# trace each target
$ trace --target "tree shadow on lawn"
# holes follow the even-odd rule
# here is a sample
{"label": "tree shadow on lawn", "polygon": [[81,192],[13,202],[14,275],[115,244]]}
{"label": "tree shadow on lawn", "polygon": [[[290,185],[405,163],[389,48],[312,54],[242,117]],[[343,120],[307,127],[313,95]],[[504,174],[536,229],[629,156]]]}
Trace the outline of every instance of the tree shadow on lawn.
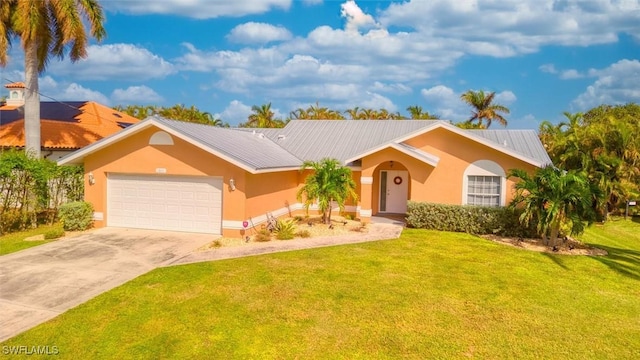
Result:
{"label": "tree shadow on lawn", "polygon": [[569,270],[569,268],[563,263],[562,259],[562,255],[550,254],[551,253],[541,252],[542,255],[548,258],[565,270]]}
{"label": "tree shadow on lawn", "polygon": [[594,244],[590,246],[596,246],[608,252],[608,255],[604,256],[590,256],[591,259],[598,261],[607,266],[611,269],[623,275],[631,278],[635,280],[640,280],[640,251],[611,247],[600,244]]}

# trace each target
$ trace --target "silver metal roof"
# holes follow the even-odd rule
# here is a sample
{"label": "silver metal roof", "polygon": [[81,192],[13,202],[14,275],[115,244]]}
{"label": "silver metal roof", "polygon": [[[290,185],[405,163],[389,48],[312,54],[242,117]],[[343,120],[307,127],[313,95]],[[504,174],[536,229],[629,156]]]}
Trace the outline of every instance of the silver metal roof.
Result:
{"label": "silver metal roof", "polygon": [[296,167],[301,166],[302,161],[279,146],[267,137],[258,133],[247,132],[201,124],[197,124],[166,119],[158,116],[152,116],[156,121],[194,140],[216,152],[221,153],[256,170],[281,168]]}
{"label": "silver metal roof", "polygon": [[[170,120],[155,116],[156,120],[213,150],[226,155],[256,170],[298,167],[306,160],[318,161],[324,158],[334,158],[344,163],[357,157],[391,144],[397,144],[418,156],[437,163],[438,159],[429,154],[423,153],[402,143],[403,140],[424,131],[437,124],[451,126],[448,122],[437,120],[292,120],[284,128],[274,129],[230,129]],[[518,154],[541,164],[550,164],[551,160],[534,130],[460,130],[475,138],[481,139],[493,143],[495,148]]]}
{"label": "silver metal roof", "polygon": [[541,142],[536,131],[532,130],[465,130],[472,134],[494,142],[502,147],[518,153],[527,157],[538,161],[544,165],[553,163]]}
{"label": "silver metal roof", "polygon": [[413,120],[409,121],[395,120],[292,120],[283,129],[270,129],[264,134],[291,153],[304,160],[318,161],[324,158],[334,158],[342,162],[393,141],[397,139],[435,124],[438,121],[428,120]]}

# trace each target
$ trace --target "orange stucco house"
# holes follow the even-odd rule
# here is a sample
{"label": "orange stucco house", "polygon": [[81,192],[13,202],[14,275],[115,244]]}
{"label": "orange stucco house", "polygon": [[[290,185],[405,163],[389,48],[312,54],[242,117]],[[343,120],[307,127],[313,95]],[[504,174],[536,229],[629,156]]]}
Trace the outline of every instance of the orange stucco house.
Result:
{"label": "orange stucco house", "polygon": [[94,218],[96,227],[115,226],[184,231],[240,236],[244,231],[265,221],[267,212],[276,216],[303,213],[303,205],[295,198],[308,173],[299,171],[302,161],[335,158],[352,169],[360,199],[345,209],[365,222],[377,214],[406,212],[407,200],[454,204],[502,206],[511,201],[514,183],[505,176],[509,169],[520,168],[531,171],[551,162],[534,130],[464,130],[438,120],[376,121],[352,121],[294,120],[282,129],[228,129],[150,117],[119,132],[62,158],[58,164],[85,164],[85,197],[95,208]]}

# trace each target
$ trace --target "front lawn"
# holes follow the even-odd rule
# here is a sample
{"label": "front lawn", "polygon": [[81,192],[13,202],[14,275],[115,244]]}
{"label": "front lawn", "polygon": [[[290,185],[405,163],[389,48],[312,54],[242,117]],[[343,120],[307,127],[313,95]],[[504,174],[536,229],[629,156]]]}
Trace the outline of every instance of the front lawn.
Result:
{"label": "front lawn", "polygon": [[565,256],[527,251],[491,242],[471,235],[421,230],[405,230],[400,239],[276,254],[158,269],[94,299],[1,345],[56,345],[62,358],[276,358],[280,359],[299,358],[381,358],[385,359],[414,358],[621,359],[640,359],[640,224],[629,221],[614,221],[603,227],[592,227],[583,237],[585,241],[610,251],[610,257]]}
{"label": "front lawn", "polygon": [[55,224],[53,225],[42,225],[35,229],[5,234],[0,237],[0,255],[4,255],[46,243],[54,240],[24,240],[28,238],[39,235],[43,235],[50,231],[62,231],[62,224]]}

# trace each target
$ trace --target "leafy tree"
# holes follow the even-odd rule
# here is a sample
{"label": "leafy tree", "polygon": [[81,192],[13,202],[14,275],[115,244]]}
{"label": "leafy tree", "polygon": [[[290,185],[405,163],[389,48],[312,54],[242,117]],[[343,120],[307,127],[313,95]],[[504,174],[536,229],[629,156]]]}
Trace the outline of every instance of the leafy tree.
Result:
{"label": "leafy tree", "polygon": [[510,110],[506,107],[502,105],[493,103],[495,92],[486,93],[482,90],[478,91],[469,90],[460,96],[462,100],[473,108],[471,117],[467,121],[470,123],[476,122],[479,124],[483,124],[488,129],[491,125],[493,120],[498,121],[501,125],[505,126],[507,125],[507,121],[501,113],[509,114]]}
{"label": "leafy tree", "polygon": [[320,107],[316,101],[316,105],[311,105],[307,110],[309,115],[309,119],[326,120],[343,120],[344,116],[338,111],[330,109],[326,107]]}
{"label": "leafy tree", "polygon": [[26,151],[39,158],[41,150],[40,133],[40,103],[38,75],[45,71],[51,55],[62,59],[68,48],[69,58],[74,62],[87,56],[86,50],[88,41],[84,24],[89,25],[91,36],[100,41],[106,34],[103,25],[104,18],[102,9],[97,0],[1,0],[0,5],[0,66],[5,67],[8,62],[8,52],[13,38],[19,38],[24,51],[25,65],[25,129]]}
{"label": "leafy tree", "polygon": [[431,114],[427,111],[423,111],[423,107],[415,105],[414,106],[410,106],[406,109],[410,114],[410,119],[431,120],[433,119],[436,120],[440,118],[436,115]]}
{"label": "leafy tree", "polygon": [[539,135],[553,162],[560,167],[570,170],[584,170],[592,188],[600,190],[592,197],[593,207],[597,212],[600,220],[606,220],[609,213],[622,206],[625,201],[640,197],[640,126],[637,119],[640,118],[640,107],[636,103],[616,106],[603,105],[590,110],[586,113],[564,113],[567,120],[556,125],[546,122],[541,123]]}
{"label": "leafy tree", "polygon": [[269,128],[280,128],[285,126],[285,122],[279,119],[274,118],[275,114],[271,109],[271,103],[270,103],[259,106],[256,105],[252,106],[252,114],[248,116],[248,121],[239,125],[241,127]]}
{"label": "leafy tree", "polygon": [[507,176],[521,179],[515,184],[516,193],[510,206],[523,208],[523,212],[519,220],[524,224],[528,225],[535,223],[538,231],[547,245],[556,246],[558,237],[562,227],[568,226],[572,235],[584,231],[585,223],[592,221],[591,199],[591,190],[587,179],[584,174],[573,171],[564,171],[552,166],[548,166],[540,169],[532,176],[525,171],[520,169],[511,170]]}
{"label": "leafy tree", "polygon": [[304,205],[307,210],[310,205],[317,201],[319,209],[322,214],[322,219],[325,224],[330,224],[331,220],[331,212],[333,201],[337,204],[342,212],[344,209],[345,203],[349,198],[357,200],[356,188],[356,184],[353,179],[351,171],[348,167],[342,166],[338,160],[325,158],[318,162],[310,161],[305,161],[300,170],[312,169],[313,173],[306,177],[304,184],[297,193],[298,200],[301,201],[303,196],[305,197]]}

